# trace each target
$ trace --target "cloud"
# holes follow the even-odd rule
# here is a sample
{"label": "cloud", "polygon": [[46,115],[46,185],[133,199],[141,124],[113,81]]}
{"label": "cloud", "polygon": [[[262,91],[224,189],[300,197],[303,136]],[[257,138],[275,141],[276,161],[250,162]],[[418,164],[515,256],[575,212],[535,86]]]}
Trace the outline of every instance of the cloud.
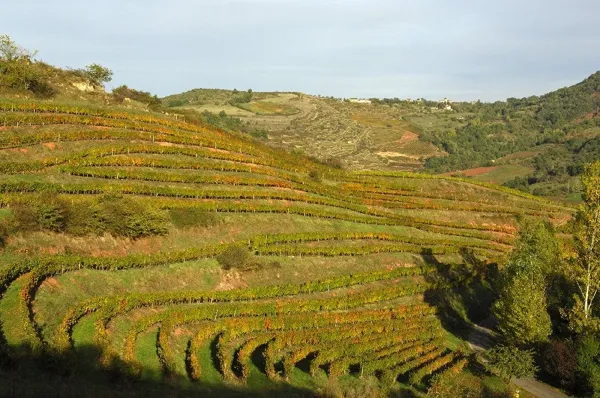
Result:
{"label": "cloud", "polygon": [[256,90],[292,90],[340,96],[398,96],[493,100],[540,93],[581,80],[599,68],[594,49],[600,47],[600,30],[596,28],[600,5],[596,0],[541,0],[493,2],[425,0],[415,2],[392,0],[175,0],[168,2],[153,0],[106,0],[102,2],[59,0],[48,2],[22,0],[3,5],[0,26],[16,40],[27,47],[39,49],[43,60],[62,66],[79,67],[96,61],[115,70],[115,84],[125,84],[164,95],[197,87],[252,88]]}

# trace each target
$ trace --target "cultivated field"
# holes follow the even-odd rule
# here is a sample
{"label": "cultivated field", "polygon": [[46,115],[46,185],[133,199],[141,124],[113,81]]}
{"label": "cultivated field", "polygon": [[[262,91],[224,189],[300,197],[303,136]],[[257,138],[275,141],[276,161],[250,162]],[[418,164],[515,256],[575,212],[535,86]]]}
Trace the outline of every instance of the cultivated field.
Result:
{"label": "cultivated field", "polygon": [[[142,383],[173,386],[187,392],[304,396],[334,388],[347,389],[374,383],[379,388],[425,390],[434,374],[459,371],[467,362],[459,340],[449,333],[446,315],[448,294],[480,280],[512,247],[517,217],[543,217],[560,226],[571,216],[572,210],[520,192],[482,182],[404,172],[375,171],[363,172],[330,168],[298,154],[276,149],[242,135],[178,121],[163,115],[89,106],[0,100],[0,221],[14,217],[18,209],[61,203],[69,218],[98,208],[100,212],[130,206],[144,210],[140,221],[123,212],[123,233],[90,233],[88,224],[62,230],[36,229],[7,235],[0,259],[0,357],[20,365],[29,359],[53,357],[70,372],[107,370]],[[420,141],[407,120],[368,116],[361,105],[349,105],[286,94],[276,100],[263,98],[250,105],[275,114],[248,117],[250,124],[274,118],[270,141],[302,149],[317,148],[326,157],[338,157],[354,168],[415,169],[425,156],[440,155]],[[223,258],[235,248],[248,256],[243,262],[225,266]],[[139,235],[131,234],[150,221],[161,224]],[[309,136],[319,130],[322,134],[318,142]]]}

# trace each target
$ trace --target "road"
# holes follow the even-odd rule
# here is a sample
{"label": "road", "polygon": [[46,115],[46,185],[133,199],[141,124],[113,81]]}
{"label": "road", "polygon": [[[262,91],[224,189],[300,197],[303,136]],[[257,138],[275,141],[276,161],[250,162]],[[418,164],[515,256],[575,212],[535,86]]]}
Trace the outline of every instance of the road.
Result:
{"label": "road", "polygon": [[[568,396],[556,389],[533,378],[524,378],[520,379],[513,379],[512,382],[519,387],[531,394],[539,398],[568,398]],[[491,348],[494,338],[494,332],[490,329],[480,325],[473,325],[473,327],[469,334],[469,344],[470,348],[476,351],[484,351]]]}

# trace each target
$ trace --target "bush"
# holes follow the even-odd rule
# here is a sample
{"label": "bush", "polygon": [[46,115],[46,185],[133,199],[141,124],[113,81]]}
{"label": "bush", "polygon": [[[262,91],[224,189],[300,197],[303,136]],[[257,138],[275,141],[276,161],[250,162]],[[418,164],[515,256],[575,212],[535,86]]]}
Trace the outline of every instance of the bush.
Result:
{"label": "bush", "polygon": [[167,225],[167,220],[164,214],[158,210],[143,206],[130,199],[109,196],[105,196],[101,202],[101,216],[105,225],[106,230],[113,235],[134,238],[134,239],[153,235],[163,235],[168,232]]}
{"label": "bush", "polygon": [[340,169],[344,168],[343,167],[343,164],[341,160],[341,159],[332,157],[327,159],[323,162],[324,164],[333,168]]}
{"label": "bush", "polygon": [[187,102],[181,99],[172,99],[167,102],[167,107],[177,107],[185,105]]}
{"label": "bush", "polygon": [[252,102],[253,94],[251,89],[250,88],[247,92],[239,93],[234,96],[229,102],[230,105],[235,106],[239,104]]}
{"label": "bush", "polygon": [[136,239],[147,236],[159,235],[163,235],[167,234],[168,230],[166,226],[166,218],[162,213],[155,209],[147,208],[139,212],[128,215],[124,221],[124,225],[126,229],[126,233],[125,236]]}
{"label": "bush", "polygon": [[266,130],[262,129],[258,129],[256,130],[251,130],[248,134],[254,138],[261,139],[268,139],[268,134]]}
{"label": "bush", "polygon": [[432,377],[426,397],[437,398],[475,397],[482,397],[484,392],[480,380],[474,377],[460,373],[442,372]]}
{"label": "bush", "polygon": [[43,201],[38,205],[37,212],[37,221],[40,228],[43,229],[55,232],[60,232],[64,231],[66,224],[67,209],[65,204],[58,200],[52,200],[47,202]]}
{"label": "bush", "polygon": [[93,234],[99,235],[105,232],[106,228],[102,215],[102,210],[96,201],[74,202],[68,208],[66,228],[66,232],[70,234],[79,236]]}
{"label": "bush", "polygon": [[12,232],[21,231],[32,231],[38,229],[38,218],[34,207],[23,202],[16,202],[11,206],[13,217],[12,224],[10,229]]}
{"label": "bush", "polygon": [[571,341],[557,340],[553,340],[545,346],[542,352],[541,359],[541,369],[550,379],[556,382],[561,387],[569,389],[573,387],[576,378],[577,358],[574,345]]}
{"label": "bush", "polygon": [[36,53],[25,49],[19,46],[6,35],[0,36],[0,86],[4,86],[19,90],[27,90],[35,94],[40,97],[49,97],[55,94],[55,90],[48,84],[48,77],[43,68],[43,64],[33,61]]}
{"label": "bush", "polygon": [[20,231],[24,232],[38,230],[47,230],[55,232],[60,232],[64,231],[67,223],[68,205],[54,194],[48,194],[31,200],[27,202],[15,202],[12,207],[13,218],[10,229],[12,232]]}
{"label": "bush", "polygon": [[228,270],[232,268],[242,268],[248,263],[250,256],[249,250],[240,245],[230,245],[225,251],[218,255],[216,259],[224,270]]}
{"label": "bush", "polygon": [[160,99],[155,95],[154,96],[148,92],[140,91],[130,88],[125,85],[122,85],[112,90],[112,93],[116,101],[121,103],[127,98],[143,103],[147,105],[152,109],[158,109],[162,103]]}
{"label": "bush", "polygon": [[313,180],[313,181],[320,182],[322,178],[321,174],[316,170],[311,170],[309,173],[309,178]]}
{"label": "bush", "polygon": [[578,395],[598,397],[600,394],[600,340],[595,335],[586,335],[578,342],[576,355],[577,355],[578,389]]}
{"label": "bush", "polygon": [[197,208],[174,208],[169,210],[169,214],[172,224],[179,228],[200,227],[206,227],[214,225],[217,223],[217,218],[214,213]]}
{"label": "bush", "polygon": [[505,182],[503,185],[510,188],[517,189],[521,191],[529,193],[530,191],[528,178],[524,177],[516,177],[513,179]]}
{"label": "bush", "polygon": [[533,376],[538,370],[534,363],[533,351],[529,350],[522,350],[516,347],[508,346],[499,346],[491,349],[484,353],[485,366],[489,372],[503,379],[508,382],[513,377],[520,378]]}

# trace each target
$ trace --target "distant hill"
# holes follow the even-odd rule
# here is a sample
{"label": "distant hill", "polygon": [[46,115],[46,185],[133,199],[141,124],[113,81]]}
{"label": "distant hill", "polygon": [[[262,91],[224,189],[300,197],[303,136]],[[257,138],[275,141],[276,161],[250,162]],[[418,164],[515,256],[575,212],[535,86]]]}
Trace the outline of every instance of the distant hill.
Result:
{"label": "distant hill", "polygon": [[471,112],[464,124],[455,129],[426,129],[421,138],[445,150],[450,155],[443,158],[428,159],[424,167],[434,172],[445,172],[484,166],[495,166],[489,171],[499,175],[500,169],[513,170],[508,176],[518,170],[517,177],[508,181],[508,185],[548,196],[565,196],[578,190],[576,177],[581,173],[584,163],[600,159],[600,71],[576,85],[558,90],[539,97],[535,96],[521,99],[511,98],[504,102],[467,104],[456,104],[457,109]]}
{"label": "distant hill", "polygon": [[297,93],[255,93],[245,102],[239,100],[242,92],[230,90],[197,89],[163,98],[163,104],[173,110],[192,110],[205,113],[221,114],[221,120],[238,120],[230,126],[268,138],[268,144],[298,151],[321,160],[339,164],[347,168],[394,171],[403,170],[424,170],[434,173],[450,173],[494,183],[503,184],[540,195],[564,199],[579,200],[578,176],[584,163],[600,159],[600,71],[578,84],[543,95],[492,103],[386,99],[372,99],[370,104]]}
{"label": "distant hill", "polygon": [[419,139],[420,127],[404,118],[411,113],[420,114],[422,105],[416,103],[401,107],[376,106],[368,104],[353,103],[339,99],[296,93],[253,93],[248,102],[239,101],[241,94],[237,91],[205,89],[196,89],[184,93],[165,97],[162,102],[173,111],[187,110],[224,115],[239,119],[240,123],[236,127],[266,138],[266,142],[271,145],[303,153],[318,159],[338,164],[350,169],[371,169],[393,171],[422,170],[425,161],[431,157],[444,155],[443,151]]}

